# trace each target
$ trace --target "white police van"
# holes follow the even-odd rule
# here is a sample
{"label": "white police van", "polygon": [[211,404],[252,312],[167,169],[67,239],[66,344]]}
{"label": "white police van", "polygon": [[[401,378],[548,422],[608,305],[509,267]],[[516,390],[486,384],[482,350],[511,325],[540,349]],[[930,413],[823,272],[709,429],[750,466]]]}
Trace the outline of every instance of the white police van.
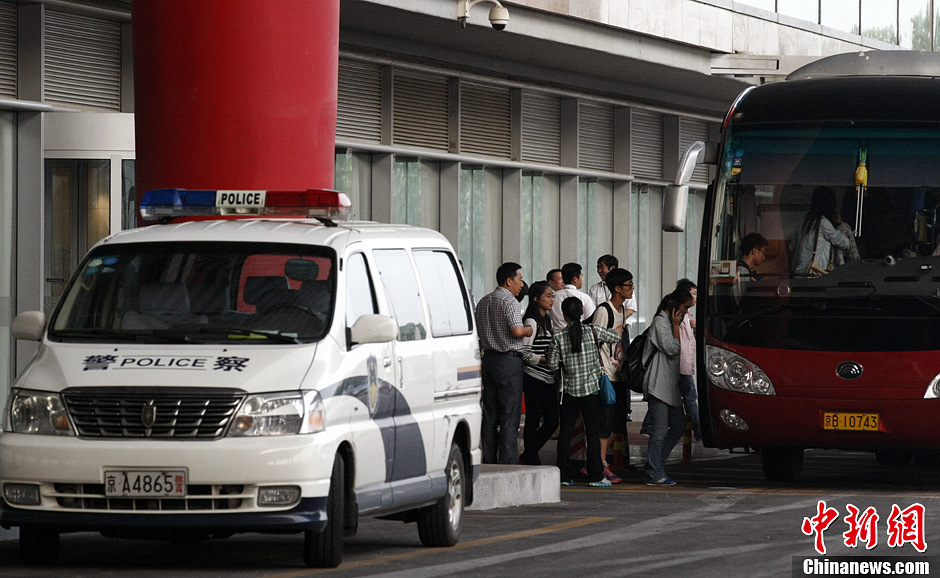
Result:
{"label": "white police van", "polygon": [[[0,526],[19,527],[21,558],[28,563],[55,560],[61,532],[99,531],[108,536],[195,540],[244,532],[305,532],[304,559],[309,566],[335,567],[342,559],[342,536],[355,533],[359,516],[378,516],[417,522],[421,542],[431,546],[453,545],[459,538],[463,508],[472,502],[472,485],[480,466],[480,359],[470,300],[456,255],[443,235],[420,228],[364,222],[335,222],[350,205],[345,195],[327,191],[249,192],[164,190],[148,193],[140,205],[144,217],[187,220],[124,231],[100,241],[87,255],[48,322],[40,311],[19,314],[12,325],[15,338],[41,341],[36,357],[13,385],[0,434]],[[278,218],[300,210],[305,218]]]}

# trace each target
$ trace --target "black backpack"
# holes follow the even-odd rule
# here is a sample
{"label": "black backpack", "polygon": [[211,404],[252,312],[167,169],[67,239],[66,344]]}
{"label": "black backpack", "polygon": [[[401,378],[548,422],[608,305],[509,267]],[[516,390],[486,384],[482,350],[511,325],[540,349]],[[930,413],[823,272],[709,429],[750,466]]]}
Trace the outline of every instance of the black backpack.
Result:
{"label": "black backpack", "polygon": [[619,381],[626,383],[627,387],[633,392],[642,393],[642,387],[644,376],[656,352],[655,345],[644,363],[642,358],[646,343],[651,338],[649,336],[652,326],[639,335],[629,344],[624,353],[624,358],[619,369]]}

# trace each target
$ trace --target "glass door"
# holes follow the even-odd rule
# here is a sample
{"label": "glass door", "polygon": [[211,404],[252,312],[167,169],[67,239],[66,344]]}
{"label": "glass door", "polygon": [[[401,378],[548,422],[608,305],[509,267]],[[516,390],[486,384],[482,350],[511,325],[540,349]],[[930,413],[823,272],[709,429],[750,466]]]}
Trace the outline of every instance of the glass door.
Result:
{"label": "glass door", "polygon": [[46,259],[44,308],[47,314],[54,308],[78,262],[92,245],[110,233],[111,205],[111,173],[110,160],[96,159],[47,159],[45,165],[46,223]]}

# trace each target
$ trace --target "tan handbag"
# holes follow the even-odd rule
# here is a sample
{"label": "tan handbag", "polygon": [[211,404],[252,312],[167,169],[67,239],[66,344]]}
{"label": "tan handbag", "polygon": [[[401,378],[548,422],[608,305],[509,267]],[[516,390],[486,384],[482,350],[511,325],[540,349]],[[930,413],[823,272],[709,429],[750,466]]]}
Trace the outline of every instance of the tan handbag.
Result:
{"label": "tan handbag", "polygon": [[811,261],[807,268],[806,273],[808,276],[818,277],[822,276],[833,270],[833,264],[831,260],[827,268],[823,268],[816,260],[817,247],[822,216],[819,221],[818,220],[814,239],[814,246]]}

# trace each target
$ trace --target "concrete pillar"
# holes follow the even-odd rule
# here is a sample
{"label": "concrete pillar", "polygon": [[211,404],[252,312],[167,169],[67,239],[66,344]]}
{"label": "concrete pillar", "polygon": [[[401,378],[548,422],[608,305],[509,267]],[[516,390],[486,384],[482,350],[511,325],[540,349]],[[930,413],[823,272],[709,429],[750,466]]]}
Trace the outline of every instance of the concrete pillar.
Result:
{"label": "concrete pillar", "polygon": [[218,189],[287,189],[332,188],[337,100],[339,0],[279,0],[273,3],[250,0],[166,0],[159,2],[135,2],[132,7],[135,84],[137,194],[156,188],[168,187]]}

